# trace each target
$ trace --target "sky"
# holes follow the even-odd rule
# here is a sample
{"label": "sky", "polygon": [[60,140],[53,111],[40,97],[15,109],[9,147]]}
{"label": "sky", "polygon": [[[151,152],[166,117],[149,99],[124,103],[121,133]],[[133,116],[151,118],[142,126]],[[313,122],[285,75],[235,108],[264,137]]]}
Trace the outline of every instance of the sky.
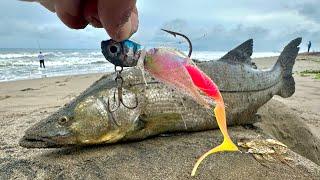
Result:
{"label": "sky", "polygon": [[[148,47],[167,46],[179,46],[181,39],[177,39],[159,30],[162,28],[180,32],[186,34],[192,41],[194,46],[194,50],[225,51],[230,49],[250,38],[254,38],[254,51],[271,51],[278,52],[291,40],[297,37],[303,37],[302,49],[306,49],[306,44],[310,39],[313,43],[313,50],[320,50],[320,0],[292,0],[288,1],[270,0],[226,0],[222,1],[214,0],[199,0],[195,1],[187,0],[137,0],[140,22],[138,32],[131,38],[134,40]],[[82,30],[76,30],[70,29],[63,24],[54,13],[50,12],[40,5],[36,3],[21,2],[16,0],[0,0],[0,48],[37,48],[39,43],[42,48],[65,49],[99,49],[101,41],[110,38],[103,29],[97,29],[89,26]]]}

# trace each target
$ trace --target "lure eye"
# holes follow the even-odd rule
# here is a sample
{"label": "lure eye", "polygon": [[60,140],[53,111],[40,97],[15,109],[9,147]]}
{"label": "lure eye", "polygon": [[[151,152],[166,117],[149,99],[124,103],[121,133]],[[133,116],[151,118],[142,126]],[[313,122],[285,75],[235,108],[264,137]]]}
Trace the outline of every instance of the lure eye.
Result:
{"label": "lure eye", "polygon": [[69,120],[68,117],[64,116],[63,116],[59,118],[58,123],[60,125],[65,125],[68,121]]}
{"label": "lure eye", "polygon": [[119,52],[119,48],[117,46],[113,45],[112,45],[109,47],[109,51],[114,54],[118,52]]}

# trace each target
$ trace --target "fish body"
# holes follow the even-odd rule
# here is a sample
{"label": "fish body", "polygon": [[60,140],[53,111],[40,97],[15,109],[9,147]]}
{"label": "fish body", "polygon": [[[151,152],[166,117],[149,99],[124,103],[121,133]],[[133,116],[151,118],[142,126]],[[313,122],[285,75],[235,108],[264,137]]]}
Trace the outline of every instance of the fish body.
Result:
{"label": "fish body", "polygon": [[[125,104],[134,106],[136,100],[134,95],[138,94],[139,107],[132,109],[128,109],[121,105],[117,111],[110,113],[107,108],[109,99],[110,106],[114,103],[113,94],[117,87],[113,74],[104,76],[71,102],[47,118],[34,125],[26,131],[24,136],[20,141],[21,146],[29,148],[50,148],[77,145],[105,144],[125,141],[140,140],[163,133],[200,131],[219,128],[214,119],[213,113],[209,113],[205,107],[195,102],[192,98],[157,81],[150,76],[146,75],[147,86],[144,82],[139,69],[131,68],[122,72],[124,80],[123,99]],[[249,40],[234,49],[217,61],[198,62],[197,66],[215,82],[220,90],[226,105],[227,125],[240,125],[253,123],[257,109],[267,102],[275,95],[283,97],[289,97],[295,92],[295,84],[292,75],[292,69],[299,49],[298,47],[301,42],[301,38],[297,38],[289,43],[284,49],[275,65],[267,70],[260,70],[252,68],[251,63],[252,47],[253,41]]]}

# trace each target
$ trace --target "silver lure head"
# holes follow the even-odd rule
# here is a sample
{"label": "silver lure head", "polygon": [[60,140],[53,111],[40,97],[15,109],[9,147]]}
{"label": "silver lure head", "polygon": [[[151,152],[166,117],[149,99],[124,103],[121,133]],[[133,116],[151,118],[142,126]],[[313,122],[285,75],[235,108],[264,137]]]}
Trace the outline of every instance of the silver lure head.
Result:
{"label": "silver lure head", "polygon": [[133,67],[137,65],[139,58],[141,54],[141,50],[144,48],[141,45],[135,42],[129,40],[125,40],[121,42],[117,42],[111,39],[110,40],[104,41],[101,42],[101,46],[102,52],[104,56],[108,61],[116,66],[127,67]]}

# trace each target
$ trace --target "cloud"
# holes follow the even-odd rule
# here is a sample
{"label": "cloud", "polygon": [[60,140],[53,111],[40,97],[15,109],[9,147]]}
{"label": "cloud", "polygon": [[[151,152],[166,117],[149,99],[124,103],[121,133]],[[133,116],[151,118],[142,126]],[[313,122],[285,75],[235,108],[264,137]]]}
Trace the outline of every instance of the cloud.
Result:
{"label": "cloud", "polygon": [[320,1],[316,0],[310,0],[304,3],[300,3],[295,6],[298,10],[299,14],[300,14],[316,22],[316,23],[320,23],[320,13],[319,9],[320,5]]}
{"label": "cloud", "polygon": [[[259,26],[255,26],[240,24],[230,27],[222,25],[195,27],[188,23],[187,20],[180,19],[176,19],[165,23],[158,29],[163,28],[179,32],[184,34],[188,36],[191,40],[193,44],[194,50],[201,50],[224,51],[230,50],[248,39],[253,38],[254,40],[254,51],[281,51],[284,46],[291,40],[300,36],[305,35],[312,36],[317,35],[310,33],[307,29],[295,30],[278,31],[276,35],[274,30],[267,27]],[[181,40],[182,38],[177,39],[171,35],[159,30],[158,30],[151,39],[146,42],[150,47],[159,46],[169,46],[184,49],[188,47],[187,43]]]}
{"label": "cloud", "polygon": [[[179,40],[161,31],[160,28],[165,28],[181,32],[189,36],[192,40],[196,50],[229,50],[235,46],[250,38],[254,38],[254,45],[255,51],[280,51],[287,42],[296,37],[302,36],[304,39],[304,44],[308,41],[312,39],[314,47],[320,46],[320,11],[316,8],[320,7],[320,0],[303,0],[281,1],[277,0],[261,1],[244,0],[240,1],[228,0],[223,1],[201,0],[192,3],[188,1],[180,0],[155,0],[151,1],[147,0],[139,0],[137,4],[139,9],[140,21],[139,31],[131,38],[140,42],[148,47],[152,47],[161,45],[176,46],[186,48],[184,43],[178,44]],[[99,49],[100,41],[110,38],[103,29],[97,29],[90,27],[83,30],[72,30],[63,25],[54,13],[50,12],[38,4],[34,3],[26,3],[18,1],[1,1],[0,4],[1,9],[0,14],[0,48],[13,47],[34,48],[38,47],[36,41],[40,41],[43,48],[94,48]]]}
{"label": "cloud", "polygon": [[0,47],[10,47],[29,48],[33,48],[37,47],[37,41],[39,41],[42,47],[45,48],[99,48],[99,39],[107,39],[106,34],[103,29],[97,30],[93,28],[88,28],[84,30],[72,30],[68,29],[62,25],[56,24],[42,24],[30,23],[29,21],[19,20],[11,21],[13,20],[2,20],[0,23],[0,27],[2,27],[0,30]]}
{"label": "cloud", "polygon": [[206,0],[198,1],[195,3],[188,3],[180,0],[172,1],[162,0],[164,1],[148,2],[143,1],[144,4],[141,10],[146,18],[142,20],[156,27],[152,29],[154,33],[147,33],[149,37],[142,37],[144,43],[150,46],[171,46],[183,48],[188,48],[179,43],[180,41],[173,37],[159,30],[161,28],[165,28],[181,32],[187,35],[192,39],[195,50],[206,50],[225,51],[237,45],[250,38],[254,38],[254,47],[255,51],[281,51],[286,44],[291,40],[297,37],[303,37],[302,49],[306,49],[305,45],[307,41],[312,40],[315,47],[319,49],[320,39],[319,33],[320,31],[320,13],[317,9],[320,5],[320,1],[316,0],[304,0],[282,1],[275,0],[263,1],[249,1],[251,0],[235,1],[227,0],[222,2],[218,2]]}

